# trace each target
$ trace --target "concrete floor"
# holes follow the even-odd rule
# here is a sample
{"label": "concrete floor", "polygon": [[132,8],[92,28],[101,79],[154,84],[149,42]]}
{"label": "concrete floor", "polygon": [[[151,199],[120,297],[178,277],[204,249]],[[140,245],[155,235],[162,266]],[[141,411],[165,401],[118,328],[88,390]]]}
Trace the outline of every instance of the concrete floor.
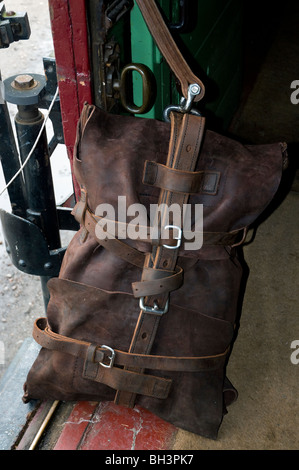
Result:
{"label": "concrete floor", "polygon": [[285,141],[289,143],[290,166],[284,175],[283,181],[276,199],[264,219],[259,225],[253,241],[244,247],[244,256],[249,269],[249,274],[244,299],[239,332],[228,367],[227,375],[239,392],[238,400],[228,410],[228,414],[224,418],[217,441],[211,441],[180,430],[177,436],[174,449],[270,450],[277,449],[294,450],[299,448],[299,354],[292,363],[291,356],[297,354],[291,347],[293,341],[297,341],[297,348],[299,353],[298,279],[299,275],[299,186],[295,171],[298,167],[299,117],[299,105],[291,104],[291,82],[299,78],[299,41],[298,34],[299,5],[294,2],[287,2],[284,14],[280,16],[273,43],[263,62],[253,88],[247,93],[230,129],[239,138],[247,142],[262,143]]}
{"label": "concrete floor", "polygon": [[299,364],[295,365],[291,361],[291,343],[299,338],[298,307],[299,250],[298,245],[299,222],[298,217],[299,193],[291,192],[269,218],[259,226],[256,236],[253,242],[244,249],[245,257],[250,270],[244,301],[239,332],[228,367],[227,375],[239,392],[238,400],[228,409],[228,413],[224,418],[217,441],[211,441],[179,430],[174,449],[194,449],[269,450],[276,449],[293,450],[299,448],[299,416],[298,393]]}

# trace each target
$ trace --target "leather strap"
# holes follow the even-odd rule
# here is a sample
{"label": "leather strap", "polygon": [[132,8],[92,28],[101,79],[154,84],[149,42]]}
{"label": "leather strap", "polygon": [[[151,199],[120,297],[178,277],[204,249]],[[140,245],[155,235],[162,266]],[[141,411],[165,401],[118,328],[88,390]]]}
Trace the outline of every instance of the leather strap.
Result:
{"label": "leather strap", "polygon": [[97,230],[100,230],[100,226],[96,223],[100,220],[87,208],[87,195],[85,189],[81,187],[81,194],[80,201],[76,205],[72,211],[72,214],[75,218],[83,227],[83,233],[84,235],[86,230],[89,233],[98,241],[98,243],[114,254],[136,266],[142,268],[144,264],[145,256],[142,252],[114,237],[107,236],[100,238],[97,235]]}
{"label": "leather strap", "polygon": [[172,382],[172,380],[154,376],[142,374],[122,369],[117,367],[107,368],[103,367],[98,362],[91,361],[87,358],[84,365],[82,377],[102,383],[116,390],[124,390],[160,399],[164,399],[168,396]]}
{"label": "leather strap", "polygon": [[[122,241],[127,236],[128,228],[128,224],[124,222],[120,222],[97,216],[90,210],[86,201],[86,192],[84,188],[81,188],[81,198],[77,203],[72,211],[72,214],[82,227],[83,231],[81,239],[83,243],[87,233],[90,233],[102,246],[111,251],[116,255],[137,266],[143,268],[144,264],[145,254],[139,251]],[[185,230],[182,234],[182,241],[185,239],[191,242],[193,237],[202,235],[203,245],[219,245],[232,246],[236,241],[240,234],[245,229],[241,229],[230,232],[207,232],[189,231]],[[169,245],[174,247],[177,243],[177,239],[169,236],[172,229],[160,230],[154,238],[150,227],[145,227],[141,226],[140,231],[141,235],[135,239],[149,243],[154,246]],[[109,228],[110,223],[115,224],[114,229],[110,232],[102,227],[99,223],[102,219]],[[110,241],[106,241],[105,237],[109,237]],[[115,237],[120,235],[121,240]],[[101,231],[101,238],[99,236]]]}
{"label": "leather strap", "polygon": [[[166,166],[180,170],[187,171],[194,171],[198,156],[199,150],[203,135],[205,119],[200,117],[189,114],[171,113],[171,131],[168,155],[167,159]],[[130,353],[149,354],[153,344],[160,321],[161,315],[156,315],[154,311],[150,313],[143,309],[140,312],[129,350]],[[146,257],[144,269],[148,268],[175,271],[179,249],[169,249],[164,246],[154,247],[151,256]],[[167,207],[173,204],[177,204],[181,207],[188,201],[188,194],[175,193],[161,188],[158,206],[162,207],[162,204]],[[145,306],[152,307],[158,306],[158,310],[162,312],[168,300],[169,292],[166,292],[160,295],[150,295],[145,298]],[[134,406],[136,395],[128,392],[117,391],[115,398],[116,403],[130,407]],[[162,228],[165,224],[164,217],[160,214]],[[133,370],[137,372],[142,373],[141,369]]]}
{"label": "leather strap", "polygon": [[194,99],[194,101],[198,101],[203,98],[205,91],[202,81],[195,75],[194,75],[189,66],[183,57],[172,36],[166,25],[164,20],[154,0],[136,0],[147,26],[157,45],[157,46],[180,83],[183,96],[187,99],[188,95],[188,88],[190,84],[197,83],[200,87],[200,93]]}
{"label": "leather strap", "polygon": [[[114,366],[125,367],[132,367],[145,369],[165,371],[192,372],[208,370],[213,370],[219,368],[221,362],[227,355],[228,349],[220,354],[194,357],[167,356],[149,355],[130,353],[115,349]],[[33,337],[37,343],[45,349],[54,350],[77,357],[79,357],[93,363],[100,365],[100,363],[109,364],[109,359],[110,353],[107,347],[96,345],[87,341],[79,340],[56,333],[51,330],[47,322],[47,318],[42,317],[35,320],[33,331]],[[86,373],[92,376],[93,372],[90,370]]]}
{"label": "leather strap", "polygon": [[132,283],[133,292],[134,296],[138,298],[143,297],[154,295],[160,295],[164,293],[168,293],[179,288],[183,283],[183,269],[177,266],[176,271],[172,271],[156,269],[146,267],[143,269],[141,281]]}
{"label": "leather strap", "polygon": [[185,171],[174,169],[152,161],[146,161],[144,166],[143,183],[146,184],[169,190],[169,191],[193,194],[197,193],[213,195],[217,194],[220,177],[220,173],[218,172],[199,171],[195,172]]}

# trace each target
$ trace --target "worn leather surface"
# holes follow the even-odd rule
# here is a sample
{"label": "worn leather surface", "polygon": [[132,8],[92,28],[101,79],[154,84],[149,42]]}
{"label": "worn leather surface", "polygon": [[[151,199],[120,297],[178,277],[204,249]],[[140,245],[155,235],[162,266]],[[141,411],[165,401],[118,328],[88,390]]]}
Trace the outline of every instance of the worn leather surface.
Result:
{"label": "worn leather surface", "polygon": [[194,98],[198,101],[203,98],[205,92],[205,88],[201,80],[196,76],[194,74],[185,60],[172,37],[158,8],[155,2],[151,0],[136,0],[145,21],[160,51],[180,83],[183,97],[187,98],[188,94],[188,88],[189,84],[196,83],[200,85],[200,94]]}
{"label": "worn leather surface", "polygon": [[[66,252],[59,277],[48,282],[51,296],[47,314],[49,326],[55,333],[125,351],[129,349],[139,313],[138,299],[133,296],[132,283],[141,280],[141,269],[108,251],[90,233],[82,238],[82,228],[75,235]],[[171,356],[206,356],[223,353],[232,343],[239,312],[240,285],[243,271],[237,248],[221,245],[204,245],[201,249],[193,251],[181,249],[177,263],[184,271],[184,281],[181,287],[170,294],[170,310],[161,317],[151,354]],[[141,202],[149,209],[150,203],[158,203],[160,188],[142,182],[145,161],[165,164],[170,134],[169,123],[108,114],[96,108],[85,106],[79,123],[74,159],[74,171],[76,180],[87,189],[89,209],[95,212],[99,203],[111,203],[117,209],[117,196],[126,196],[127,205]],[[216,185],[215,179],[190,197],[192,204],[203,204],[204,230],[210,232],[227,232],[244,229],[254,222],[271,201],[279,186],[282,169],[282,145],[244,146],[237,142],[206,130],[195,170],[219,175]],[[137,403],[177,426],[210,438],[216,438],[226,407],[236,396],[236,392],[226,378],[226,357],[220,359],[217,368],[195,372],[172,372],[146,370],[146,373],[173,381],[167,399],[138,395]],[[59,351],[53,351],[43,348],[29,373],[25,386],[25,402],[32,398],[71,400],[114,400],[115,390],[109,386],[83,377],[84,360]],[[151,250],[150,244],[142,241],[125,240],[144,254]]]}

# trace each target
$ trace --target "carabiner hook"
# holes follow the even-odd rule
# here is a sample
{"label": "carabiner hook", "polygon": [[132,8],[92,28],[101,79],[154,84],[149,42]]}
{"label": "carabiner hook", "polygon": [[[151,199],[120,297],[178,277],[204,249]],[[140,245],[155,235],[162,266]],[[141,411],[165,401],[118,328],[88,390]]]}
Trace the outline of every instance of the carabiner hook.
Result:
{"label": "carabiner hook", "polygon": [[194,109],[192,109],[192,104],[195,97],[195,96],[199,95],[201,90],[200,86],[196,83],[192,84],[190,84],[188,88],[188,94],[187,99],[183,97],[180,102],[180,105],[171,105],[166,107],[163,113],[163,118],[166,122],[170,122],[170,120],[169,115],[171,111],[175,111],[183,113],[189,113],[194,114],[200,116],[200,112]]}

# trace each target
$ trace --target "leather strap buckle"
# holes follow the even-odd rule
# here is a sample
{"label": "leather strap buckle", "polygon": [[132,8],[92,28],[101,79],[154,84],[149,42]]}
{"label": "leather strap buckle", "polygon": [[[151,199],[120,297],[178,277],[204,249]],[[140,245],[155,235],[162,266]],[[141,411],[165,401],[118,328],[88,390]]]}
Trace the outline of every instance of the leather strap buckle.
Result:
{"label": "leather strap buckle", "polygon": [[177,241],[176,245],[170,245],[164,244],[163,247],[170,249],[176,249],[180,247],[181,243],[182,234],[182,230],[179,226],[175,225],[166,225],[164,228],[165,230],[170,229],[175,229],[178,231],[178,235],[175,237],[173,237],[174,240],[178,240]]}
{"label": "leather strap buckle", "polygon": [[159,307],[155,301],[154,303],[154,307],[152,307],[144,305],[144,297],[140,297],[139,304],[141,310],[146,313],[158,315],[162,315],[168,312],[169,304],[169,299],[167,299],[164,309],[159,309]]}
{"label": "leather strap buckle", "polygon": [[102,367],[111,369],[113,367],[115,356],[115,351],[111,348],[109,346],[103,345],[102,344],[101,348],[106,349],[111,353],[111,356],[108,356],[109,362],[110,360],[109,364],[104,364],[103,362],[99,362],[99,363]]}

